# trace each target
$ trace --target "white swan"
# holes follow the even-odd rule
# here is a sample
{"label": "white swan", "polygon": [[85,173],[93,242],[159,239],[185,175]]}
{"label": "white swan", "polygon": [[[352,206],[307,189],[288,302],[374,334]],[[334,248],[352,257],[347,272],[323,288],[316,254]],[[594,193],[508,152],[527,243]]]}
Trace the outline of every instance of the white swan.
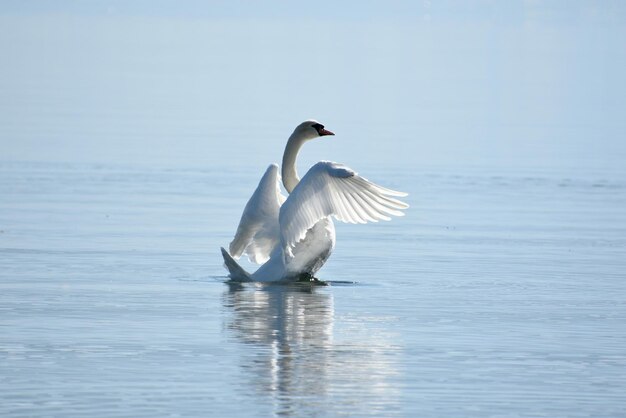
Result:
{"label": "white swan", "polygon": [[[296,157],[302,145],[308,140],[334,134],[316,120],[308,120],[297,126],[287,142],[282,161],[282,181],[290,196],[286,198],[280,193],[280,177],[276,163],[269,166],[245,208],[234,238],[229,247],[230,254],[222,247],[225,265],[232,280],[268,282],[296,280],[304,276],[310,278],[319,270],[331,254],[335,244],[335,230],[331,216],[343,222],[356,223],[376,222],[380,220],[391,220],[388,215],[403,216],[401,209],[407,209],[408,205],[394,198],[408,195],[377,185],[358,175],[348,167],[330,161],[321,161],[314,165],[300,181],[296,169]],[[234,261],[245,253],[251,261],[262,265],[251,275]]]}

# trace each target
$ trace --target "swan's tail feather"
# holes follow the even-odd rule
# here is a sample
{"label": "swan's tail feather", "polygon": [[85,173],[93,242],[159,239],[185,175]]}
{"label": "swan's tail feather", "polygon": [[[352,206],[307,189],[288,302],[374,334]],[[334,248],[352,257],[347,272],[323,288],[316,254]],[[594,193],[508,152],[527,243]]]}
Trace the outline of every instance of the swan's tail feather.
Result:
{"label": "swan's tail feather", "polygon": [[222,246],[221,250],[224,260],[224,266],[228,269],[230,278],[234,281],[245,282],[252,281],[250,274],[245,271],[230,255]]}

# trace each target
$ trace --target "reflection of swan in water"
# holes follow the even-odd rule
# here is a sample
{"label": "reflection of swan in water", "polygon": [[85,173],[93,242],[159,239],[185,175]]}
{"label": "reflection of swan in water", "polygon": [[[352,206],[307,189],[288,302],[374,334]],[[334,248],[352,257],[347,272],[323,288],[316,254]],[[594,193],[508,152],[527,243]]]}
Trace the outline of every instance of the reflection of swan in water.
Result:
{"label": "reflection of swan in water", "polygon": [[269,285],[259,290],[245,289],[232,284],[231,291],[226,295],[225,303],[233,308],[233,316],[229,318],[228,328],[234,331],[237,337],[246,343],[257,344],[270,349],[259,352],[254,350],[254,359],[247,367],[251,367],[260,389],[274,392],[281,397],[286,394],[306,394],[320,396],[325,392],[324,375],[328,360],[328,349],[332,346],[333,302],[331,293],[315,291],[310,285],[294,286]]}
{"label": "reflection of swan in water", "polygon": [[[333,332],[335,316],[332,292],[327,289],[322,289],[309,285],[267,285],[260,287],[245,287],[239,284],[231,284],[230,290],[224,294],[223,303],[231,313],[226,319],[226,327],[240,341],[244,343],[242,366],[256,390],[271,397],[275,406],[275,415],[310,415],[346,413],[362,413],[369,415],[377,409],[394,403],[398,396],[397,390],[388,381],[397,373],[396,366],[393,362],[397,357],[397,347],[392,345],[384,330],[363,330],[364,321],[359,320],[356,327],[349,323],[355,318],[348,318],[348,327],[338,339],[346,341],[338,344],[334,340]],[[350,403],[337,403],[336,399],[347,395],[344,390],[351,386]]]}

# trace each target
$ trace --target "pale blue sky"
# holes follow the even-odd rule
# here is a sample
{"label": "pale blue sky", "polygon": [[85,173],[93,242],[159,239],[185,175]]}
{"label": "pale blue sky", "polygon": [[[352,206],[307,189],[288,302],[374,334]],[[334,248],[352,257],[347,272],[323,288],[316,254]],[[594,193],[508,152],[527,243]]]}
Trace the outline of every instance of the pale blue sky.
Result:
{"label": "pale blue sky", "polygon": [[4,58],[0,70],[0,143],[8,160],[45,160],[181,162],[200,165],[216,151],[273,159],[292,127],[302,119],[315,116],[342,135],[331,145],[321,145],[319,151],[350,159],[359,151],[359,159],[399,161],[405,164],[454,163],[461,159],[471,164],[569,165],[620,166],[626,155],[626,42],[626,3],[579,1],[459,2],[434,0],[382,2],[315,2],[315,6],[285,1],[264,2],[74,1],[0,2],[0,52]]}
{"label": "pale blue sky", "polygon": [[622,1],[616,0],[595,1],[587,0],[528,0],[508,1],[486,0],[461,1],[455,0],[391,0],[387,1],[379,0],[345,1],[319,0],[314,3],[283,0],[261,2],[250,0],[187,0],[183,1],[159,0],[110,0],[97,2],[81,0],[58,0],[53,2],[45,0],[32,0],[25,2],[2,0],[0,4],[3,13],[29,14],[66,13],[85,15],[150,16],[189,18],[249,18],[260,19],[283,18],[301,18],[340,20],[358,19],[373,20],[382,18],[395,20],[410,19],[428,14],[436,19],[449,20],[495,20],[513,22],[533,20],[547,20],[560,23],[588,20],[623,21],[626,13],[626,7]]}

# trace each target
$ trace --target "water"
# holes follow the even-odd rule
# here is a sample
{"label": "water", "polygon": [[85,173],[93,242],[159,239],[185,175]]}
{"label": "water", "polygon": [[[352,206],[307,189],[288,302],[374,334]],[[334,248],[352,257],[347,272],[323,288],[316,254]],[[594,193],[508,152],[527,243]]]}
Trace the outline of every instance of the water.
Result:
{"label": "water", "polygon": [[338,225],[338,249],[319,275],[332,283],[328,287],[227,285],[218,247],[229,242],[250,184],[238,178],[226,163],[221,170],[138,168],[132,166],[5,162],[1,166],[1,272],[0,407],[3,416],[168,416],[269,416],[273,415],[332,416],[347,414],[362,416],[618,416],[624,414],[626,315],[624,270],[626,241],[626,181],[614,178],[565,178],[545,172],[530,178],[513,173],[494,175],[476,170],[465,175],[434,171],[375,171],[370,178],[411,192],[408,216],[386,223],[363,226]]}
{"label": "water", "polygon": [[[139,0],[131,3],[15,2],[0,5],[0,227],[0,417],[309,416],[626,417],[626,203],[625,136],[626,10],[620,2],[433,2],[322,3],[305,12],[281,2],[241,8],[230,2],[168,4]],[[269,162],[279,162],[285,139],[296,124],[314,116],[338,135],[305,145],[298,163],[301,170],[324,158],[344,163],[379,184],[409,193],[407,216],[373,225],[337,225],[338,247],[319,275],[329,287],[228,285],[219,248],[231,241],[243,207]]]}

